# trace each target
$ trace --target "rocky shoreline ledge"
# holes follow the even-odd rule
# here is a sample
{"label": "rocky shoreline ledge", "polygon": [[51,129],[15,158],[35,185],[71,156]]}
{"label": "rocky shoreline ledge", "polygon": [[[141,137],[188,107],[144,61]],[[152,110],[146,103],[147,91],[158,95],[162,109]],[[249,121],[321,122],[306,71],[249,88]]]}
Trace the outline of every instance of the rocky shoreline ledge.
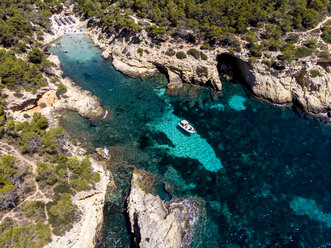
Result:
{"label": "rocky shoreline ledge", "polygon": [[101,107],[99,99],[91,94],[91,92],[84,90],[78,86],[69,78],[62,78],[63,73],[60,67],[60,62],[57,56],[51,54],[48,59],[58,66],[52,70],[52,74],[58,77],[59,83],[62,83],[67,88],[67,92],[59,98],[56,95],[57,86],[51,82],[49,82],[48,86],[38,89],[36,93],[22,92],[23,97],[19,98],[15,97],[15,92],[4,89],[4,93],[7,97],[7,105],[8,113],[16,119],[14,120],[25,121],[24,114],[26,113],[30,114],[34,112],[41,112],[44,116],[54,121],[50,122],[55,126],[57,125],[57,119],[59,116],[59,111],[65,109],[71,110],[77,112],[83,117],[95,120],[105,119],[111,117],[107,110],[106,110]]}
{"label": "rocky shoreline ledge", "polygon": [[152,247],[164,248],[173,247],[171,248],[190,247],[193,238],[194,229],[200,217],[200,206],[195,202],[189,199],[182,199],[172,200],[169,202],[162,201],[160,197],[150,192],[152,174],[141,170],[135,170],[132,174],[130,195],[127,200],[128,204],[127,210],[131,225],[131,231],[134,235],[134,239],[137,247],[143,248]]}
{"label": "rocky shoreline ledge", "polygon": [[[40,113],[49,120],[49,128],[54,128],[59,126],[60,111],[66,109],[76,112],[82,116],[96,121],[109,119],[111,114],[101,106],[99,99],[88,91],[84,90],[73,82],[70,78],[62,78],[63,72],[60,67],[60,61],[58,57],[54,55],[51,55],[47,58],[57,66],[52,66],[45,77],[48,81],[48,86],[43,87],[34,92],[20,91],[21,96],[17,98],[17,93],[6,88],[1,91],[6,97],[6,114],[14,119],[13,120],[22,122],[26,121],[26,116],[29,116],[36,112]],[[100,176],[100,181],[96,183],[94,189],[77,193],[72,199],[72,203],[77,206],[78,211],[80,215],[79,221],[73,224],[73,227],[62,236],[57,236],[52,234],[50,243],[45,247],[87,247],[85,248],[93,247],[95,243],[95,237],[99,229],[103,222],[103,211],[106,193],[111,174],[106,168],[105,161],[97,161],[93,158],[90,158],[91,166],[95,172],[98,172]],[[66,150],[69,151],[70,155],[82,160],[87,153],[83,147],[77,144],[72,140],[68,140],[66,144]],[[62,94],[59,98],[56,93],[60,82],[66,87],[66,92]],[[57,77],[57,82],[53,84],[51,77]]]}
{"label": "rocky shoreline ledge", "polygon": [[[154,44],[148,36],[146,31],[142,30],[138,35],[126,41],[122,38],[118,38],[115,34],[107,34],[97,27],[97,21],[89,20],[88,25],[88,32],[91,36],[94,44],[103,50],[102,55],[105,59],[111,59],[115,68],[123,73],[132,77],[148,78],[162,72],[166,75],[169,81],[167,88],[173,90],[185,83],[210,87],[214,93],[222,90],[221,75],[227,80],[239,79],[255,97],[273,104],[286,106],[293,105],[302,112],[327,121],[331,121],[331,74],[329,68],[331,62],[327,59],[321,59],[314,57],[307,57],[299,59],[286,66],[275,63],[270,67],[260,61],[254,62],[250,61],[249,51],[243,47],[240,52],[230,53],[229,49],[220,47],[213,50],[200,50],[200,44],[190,44],[167,37],[160,44]],[[174,51],[181,51],[187,55],[191,49],[197,51],[201,54],[194,57],[188,54],[185,58],[176,58]],[[315,71],[321,72],[320,76],[314,77],[308,72]],[[281,52],[274,52],[274,57],[278,56]],[[137,23],[142,21],[135,17],[134,19]]]}

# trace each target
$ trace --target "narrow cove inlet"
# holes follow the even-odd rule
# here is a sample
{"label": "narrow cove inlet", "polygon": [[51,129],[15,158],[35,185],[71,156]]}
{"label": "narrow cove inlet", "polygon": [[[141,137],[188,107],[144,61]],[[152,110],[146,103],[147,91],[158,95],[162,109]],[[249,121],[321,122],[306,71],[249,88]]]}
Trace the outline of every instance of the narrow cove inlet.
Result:
{"label": "narrow cove inlet", "polygon": [[[114,69],[110,62],[102,59],[100,50],[93,45],[89,37],[85,35],[66,35],[59,40],[60,47],[52,47],[52,52],[59,56],[64,73],[83,88],[90,91],[100,99],[103,106],[112,114],[108,121],[94,122],[68,111],[62,113],[61,124],[74,137],[84,143],[91,153],[98,147],[109,147],[110,155],[119,161],[113,169],[114,180],[117,186],[117,193],[113,196],[109,194],[109,201],[104,210],[104,230],[99,247],[132,247],[130,232],[127,222],[125,199],[129,193],[132,170],[130,165],[156,174],[166,182],[157,189],[161,198],[166,201],[180,197],[189,197],[200,201],[205,211],[197,225],[192,247],[330,247],[331,209],[330,201],[331,183],[330,163],[331,159],[331,127],[301,114],[290,108],[275,107],[250,97],[241,85],[223,81],[223,91],[216,101],[212,100],[208,89],[188,89],[186,93],[179,97],[171,97],[167,95],[165,89],[167,81],[164,75],[146,80],[127,77]],[[176,127],[181,119],[189,120],[197,132],[189,136]]]}

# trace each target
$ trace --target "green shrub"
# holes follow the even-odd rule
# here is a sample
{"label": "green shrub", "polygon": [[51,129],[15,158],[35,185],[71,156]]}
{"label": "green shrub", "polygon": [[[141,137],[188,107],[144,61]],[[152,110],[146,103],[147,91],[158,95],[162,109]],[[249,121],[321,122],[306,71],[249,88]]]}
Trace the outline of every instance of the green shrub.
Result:
{"label": "green shrub", "polygon": [[37,201],[28,201],[24,203],[23,207],[24,215],[29,218],[37,218],[37,220],[44,219],[45,217],[45,213],[44,209],[45,205],[43,202]]}
{"label": "green shrub", "polygon": [[317,70],[312,70],[311,69],[310,74],[312,78],[323,76],[323,74],[322,74]]}
{"label": "green shrub", "polygon": [[36,34],[38,38],[43,36],[45,34],[40,30],[39,29],[36,33]]}
{"label": "green shrub", "polygon": [[[37,65],[34,65],[29,62],[16,57],[15,54],[11,51],[0,50],[0,71],[1,85],[13,90],[18,90],[23,87],[25,90],[30,92],[47,85],[47,80],[43,78],[42,74]],[[39,60],[33,51],[30,51],[30,58],[33,60]]]}
{"label": "green shrub", "polygon": [[199,49],[204,50],[214,50],[214,49],[209,43],[205,43],[199,47],[201,48]]}
{"label": "green shrub", "polygon": [[77,191],[79,192],[81,191],[88,190],[90,189],[89,184],[89,182],[85,179],[77,178],[79,179],[72,179],[71,182],[71,187]]}
{"label": "green shrub", "polygon": [[315,38],[310,38],[312,39],[308,39],[304,42],[304,46],[308,47],[306,48],[315,49],[316,47],[317,39]]}
{"label": "green shrub", "polygon": [[5,116],[0,116],[0,127],[3,127],[6,121],[6,120]]}
{"label": "green shrub", "polygon": [[61,96],[61,95],[65,94],[67,91],[67,87],[62,83],[61,82],[58,86],[58,88],[56,92],[56,95],[59,100]]}
{"label": "green shrub", "polygon": [[18,196],[16,192],[16,181],[21,174],[19,170],[15,167],[15,157],[8,155],[6,155],[1,158],[0,163],[0,204],[4,209],[9,207],[12,203],[14,201],[15,203],[18,199]]}
{"label": "green shrub", "polygon": [[262,56],[262,52],[264,49],[264,45],[262,44],[253,44],[249,47],[250,55],[253,57],[260,58]]}
{"label": "green shrub", "polygon": [[22,41],[20,41],[19,43],[18,41],[17,48],[22,52],[26,52],[26,47],[27,43]]}
{"label": "green shrub", "polygon": [[73,203],[72,205],[70,194],[66,193],[64,193],[58,196],[61,197],[56,201],[48,203],[47,206],[48,211],[49,215],[49,223],[52,225],[54,234],[59,236],[64,234],[64,233],[72,228],[72,224],[77,218],[77,208]]}
{"label": "green shrub", "polygon": [[331,27],[326,27],[322,28],[322,34],[321,36],[323,40],[327,43],[331,44]]}
{"label": "green shrub", "polygon": [[255,56],[250,56],[248,62],[251,63],[255,63],[256,62],[258,58],[254,57]]}
{"label": "green shrub", "polygon": [[69,184],[65,183],[64,184],[60,184],[54,187],[53,190],[55,194],[61,194],[65,193],[72,194],[73,192]]}
{"label": "green shrub", "polygon": [[63,147],[68,139],[68,135],[66,131],[62,128],[60,127],[56,127],[58,128],[52,128],[41,137],[42,144],[43,143],[41,152],[46,152],[46,153],[55,155],[62,152],[63,154]]}
{"label": "green shrub", "polygon": [[294,44],[298,42],[299,40],[299,35],[295,34],[292,34],[288,36],[285,40],[287,42],[291,44]]}
{"label": "green shrub", "polygon": [[24,96],[23,94],[19,92],[15,92],[13,95],[18,98],[20,98]]}
{"label": "green shrub", "polygon": [[176,53],[176,58],[179,59],[183,59],[187,58],[186,54],[182,51],[180,51]]}
{"label": "green shrub", "polygon": [[201,59],[206,61],[207,59],[208,61],[208,56],[204,53],[201,51],[200,53]]}
{"label": "green shrub", "polygon": [[174,56],[175,55],[175,51],[171,48],[168,48],[166,52],[164,53],[168,56]]}
{"label": "green shrub", "polygon": [[137,52],[141,57],[143,54],[144,50],[142,48],[138,48],[137,51]]}
{"label": "green shrub", "polygon": [[26,118],[30,118],[30,115],[26,113],[24,113],[23,117]]}
{"label": "green shrub", "polygon": [[94,187],[94,184],[99,181],[100,181],[100,177],[99,173],[93,171],[92,166],[91,168],[91,163],[88,157],[85,157],[81,162],[75,157],[73,157],[68,159],[67,164],[68,167],[73,174],[74,176],[71,177],[71,187],[77,191],[80,191],[89,189],[90,187]]}
{"label": "green shrub", "polygon": [[269,51],[277,51],[281,48],[282,44],[282,42],[278,40],[272,39],[270,39],[268,40],[264,43],[266,47],[267,47]]}
{"label": "green shrub", "polygon": [[322,51],[317,54],[319,58],[328,59],[330,58],[331,54],[327,51]]}
{"label": "green shrub", "polygon": [[208,68],[204,66],[200,67],[197,67],[197,74],[200,76],[207,76],[208,74]]}
{"label": "green shrub", "polygon": [[44,53],[40,50],[38,48],[34,47],[33,49],[32,47],[32,50],[28,52],[28,57],[29,61],[35,64],[39,64],[43,61],[44,57]]}
{"label": "green shrub", "polygon": [[257,42],[258,40],[255,33],[250,31],[250,32],[245,33],[242,37],[242,38],[252,44]]}
{"label": "green shrub", "polygon": [[229,50],[230,49],[234,52],[232,53],[237,52],[241,52],[241,44],[239,40],[238,39],[234,39],[231,43]]}
{"label": "green shrub", "polygon": [[55,77],[51,78],[50,82],[54,84],[56,84],[56,83],[58,79],[58,78],[56,75]]}
{"label": "green shrub", "polygon": [[184,47],[185,46],[181,45],[180,44],[179,49],[183,49]]}
{"label": "green shrub", "polygon": [[292,44],[285,44],[281,49],[282,55],[280,59],[286,61],[291,61],[294,57],[294,52],[296,49],[294,45]]}
{"label": "green shrub", "polygon": [[47,184],[48,185],[54,185],[57,181],[57,176],[55,170],[55,166],[51,164],[41,162],[37,162],[37,169],[36,180],[43,185]]}
{"label": "green shrub", "polygon": [[0,116],[5,116],[5,109],[3,105],[0,105]]}
{"label": "green shrub", "polygon": [[193,48],[191,50],[190,48],[187,52],[187,54],[192,56],[196,59],[200,59],[200,52],[197,50]]}
{"label": "green shrub", "polygon": [[263,64],[267,65],[267,67],[271,68],[272,66],[272,61],[271,60],[263,59],[262,62]]}
{"label": "green shrub", "polygon": [[166,29],[163,27],[158,27],[157,25],[153,24],[151,25],[150,26],[146,28],[147,33],[151,36],[153,37],[157,37],[159,36],[167,33]]}
{"label": "green shrub", "polygon": [[[2,234],[0,238],[0,247],[30,247],[39,248],[43,247],[48,244],[51,240],[51,233],[49,225],[44,225],[39,222],[34,225],[23,226],[19,227],[6,227],[5,231]],[[2,231],[4,229],[1,227]]]}
{"label": "green shrub", "polygon": [[295,48],[294,54],[295,58],[303,58],[311,55],[313,51],[313,50],[306,47],[300,47],[296,49]]}

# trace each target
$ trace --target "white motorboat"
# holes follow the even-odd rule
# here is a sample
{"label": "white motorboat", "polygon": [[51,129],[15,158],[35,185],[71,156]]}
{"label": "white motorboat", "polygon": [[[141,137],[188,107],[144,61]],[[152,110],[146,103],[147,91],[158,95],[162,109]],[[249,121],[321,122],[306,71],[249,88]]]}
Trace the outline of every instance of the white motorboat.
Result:
{"label": "white motorboat", "polygon": [[192,125],[190,125],[188,121],[184,120],[181,120],[179,124],[177,125],[186,131],[190,133],[195,133],[195,130]]}

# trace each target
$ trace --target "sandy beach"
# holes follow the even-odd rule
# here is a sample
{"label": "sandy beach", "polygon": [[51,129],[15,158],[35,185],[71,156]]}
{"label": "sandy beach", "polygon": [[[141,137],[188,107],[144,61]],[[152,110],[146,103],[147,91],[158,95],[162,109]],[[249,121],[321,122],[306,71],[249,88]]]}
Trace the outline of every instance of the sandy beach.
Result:
{"label": "sandy beach", "polygon": [[62,36],[68,34],[88,33],[86,28],[87,24],[87,20],[85,21],[81,21],[76,17],[72,15],[68,16],[76,22],[74,24],[72,21],[64,22],[65,26],[62,22],[58,21],[61,19],[65,21],[64,18],[68,18],[62,13],[59,14],[54,15],[50,18],[52,26],[51,29],[53,33],[53,34],[46,33],[44,36],[44,40],[43,42],[47,44],[52,42],[58,39]]}

